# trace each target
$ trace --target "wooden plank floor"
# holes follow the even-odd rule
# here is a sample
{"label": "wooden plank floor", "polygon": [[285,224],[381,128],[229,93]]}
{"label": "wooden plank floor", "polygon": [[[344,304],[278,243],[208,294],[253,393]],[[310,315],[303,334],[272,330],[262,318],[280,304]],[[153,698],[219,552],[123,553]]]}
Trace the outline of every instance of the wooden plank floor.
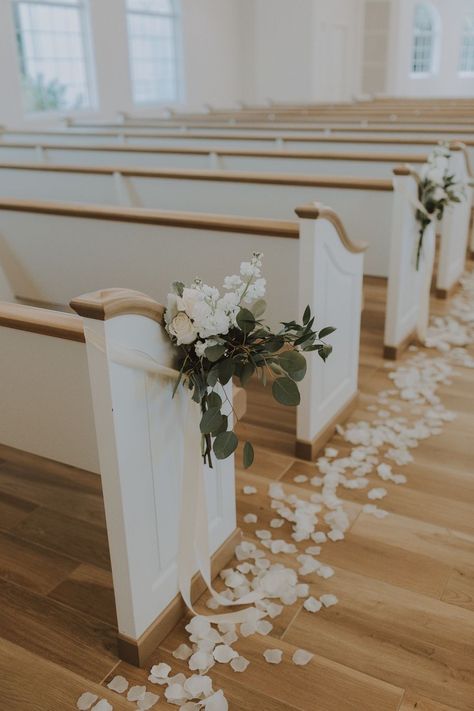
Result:
{"label": "wooden plank floor", "polygon": [[[415,452],[415,461],[402,469],[409,482],[401,488],[386,483],[389,495],[382,504],[392,515],[380,521],[360,514],[365,493],[345,491],[351,527],[344,541],[324,546],[320,558],[337,571],[329,581],[310,575],[307,579],[314,594],[335,593],[341,602],[318,616],[304,612],[299,601],[276,619],[272,637],[241,638],[234,647],[252,662],[244,674],[236,674],[225,664],[210,670],[216,688],[223,688],[233,711],[469,711],[474,709],[474,372],[458,368],[452,386],[439,389],[444,403],[460,415],[446,426],[442,435],[423,441]],[[108,699],[119,710],[135,707],[105,688],[105,681],[120,672],[135,683],[146,683],[147,673],[118,662],[115,638],[116,622],[99,478],[93,475],[54,465],[32,465],[26,456],[3,462],[0,448],[0,711],[64,711],[74,708],[77,697],[88,690]],[[244,513],[257,512],[263,527],[269,515],[266,492],[269,480],[280,480],[303,497],[311,492],[292,480],[297,473],[314,473],[314,467],[293,457],[295,415],[271,402],[266,392],[254,387],[249,395],[249,412],[239,429],[257,445],[257,461],[251,473],[238,470],[238,518],[247,537],[252,539],[255,527],[244,524]],[[390,386],[381,356],[385,295],[384,282],[367,279],[360,366],[361,401],[355,417],[368,418],[367,406],[375,401],[377,391]],[[298,646],[315,652],[315,658],[303,669],[285,660],[278,668],[267,665],[261,653],[273,644],[284,651],[286,660]],[[181,623],[156,651],[150,662],[168,661],[176,672],[188,670],[170,654],[186,637]],[[242,496],[242,484],[253,483],[259,491],[255,496]],[[342,452],[347,445],[336,435],[332,441]],[[441,302],[433,302],[439,314],[446,308]],[[160,701],[156,708],[177,708]],[[295,565],[285,556],[284,565]]]}

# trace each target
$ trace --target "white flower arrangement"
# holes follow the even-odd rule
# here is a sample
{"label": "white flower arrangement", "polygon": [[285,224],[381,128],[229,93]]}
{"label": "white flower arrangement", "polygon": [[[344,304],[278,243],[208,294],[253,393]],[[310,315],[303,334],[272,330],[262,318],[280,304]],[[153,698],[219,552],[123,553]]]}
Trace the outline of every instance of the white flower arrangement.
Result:
{"label": "white flower arrangement", "polygon": [[[203,457],[212,467],[211,452],[219,459],[224,459],[235,451],[239,441],[234,432],[228,429],[228,417],[222,413],[223,400],[215,388],[218,383],[223,387],[235,376],[244,388],[254,373],[266,384],[268,376],[272,379],[272,392],[276,400],[284,405],[295,406],[301,402],[297,383],[303,379],[306,371],[306,360],[301,351],[316,351],[324,361],[333,349],[321,339],[335,331],[332,327],[323,328],[319,333],[313,330],[314,319],[308,306],[301,325],[295,322],[282,323],[282,328],[275,334],[260,319],[267,307],[264,301],[266,282],[262,275],[262,254],[254,253],[250,261],[240,263],[240,274],[225,277],[223,285],[224,293],[196,278],[189,287],[180,281],[173,284],[174,291],[168,295],[165,315],[166,331],[178,349],[180,373],[176,386],[183,380],[192,392],[192,399],[200,405],[202,416],[200,424]],[[248,442],[244,445],[244,466],[250,466],[254,457],[252,445]]]}

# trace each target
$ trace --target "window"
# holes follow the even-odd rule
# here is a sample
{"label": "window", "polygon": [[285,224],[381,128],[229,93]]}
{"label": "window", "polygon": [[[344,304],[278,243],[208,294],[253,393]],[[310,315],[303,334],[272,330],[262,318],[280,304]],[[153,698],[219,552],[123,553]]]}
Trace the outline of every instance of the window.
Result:
{"label": "window", "polygon": [[90,107],[92,103],[89,59],[86,51],[85,38],[85,10],[83,0],[13,0],[14,15],[25,105],[28,112],[82,109]]}
{"label": "window", "polygon": [[464,20],[461,41],[460,56],[459,71],[463,74],[470,74],[474,73],[474,10],[466,15]]}
{"label": "window", "polygon": [[438,35],[438,19],[433,8],[425,3],[419,3],[415,6],[413,38],[412,73],[416,75],[425,75],[434,72]]}
{"label": "window", "polygon": [[178,17],[174,0],[127,0],[127,12],[131,71],[134,102],[138,104],[152,104],[174,101],[178,98]]}

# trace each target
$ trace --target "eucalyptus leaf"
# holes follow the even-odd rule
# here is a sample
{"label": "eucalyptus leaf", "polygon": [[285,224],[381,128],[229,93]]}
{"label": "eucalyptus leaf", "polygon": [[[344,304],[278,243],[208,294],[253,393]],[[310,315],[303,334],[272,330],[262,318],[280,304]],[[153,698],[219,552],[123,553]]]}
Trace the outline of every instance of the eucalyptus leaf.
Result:
{"label": "eucalyptus leaf", "polygon": [[234,452],[238,445],[238,439],[234,432],[229,431],[218,434],[215,439],[213,445],[213,450],[217,459],[222,460],[227,458]]}
{"label": "eucalyptus leaf", "polygon": [[244,445],[243,452],[243,463],[245,469],[249,468],[253,463],[254,459],[254,451],[253,447],[251,443],[247,441]]}
{"label": "eucalyptus leaf", "polygon": [[245,308],[241,308],[236,318],[237,324],[241,330],[244,334],[251,333],[254,329],[256,325],[255,317],[251,311]]}
{"label": "eucalyptus leaf", "polygon": [[206,348],[205,352],[205,356],[209,361],[214,363],[220,359],[225,353],[226,349],[224,345],[217,344]]}
{"label": "eucalyptus leaf", "polygon": [[222,385],[226,385],[230,380],[234,372],[234,364],[231,359],[227,359],[222,361],[219,365],[218,370],[218,377],[219,381]]}
{"label": "eucalyptus leaf", "polygon": [[331,345],[326,344],[325,343],[319,351],[318,354],[322,359],[324,362],[328,358],[331,353],[333,349]]}
{"label": "eucalyptus leaf", "polygon": [[259,299],[252,305],[251,310],[253,314],[256,318],[258,318],[263,315],[266,309],[267,305],[265,300],[261,299]]}
{"label": "eucalyptus leaf", "polygon": [[289,350],[282,353],[278,356],[278,363],[293,380],[298,381],[302,381],[306,373],[307,365],[305,357],[297,351],[293,350]]}
{"label": "eucalyptus leaf", "polygon": [[222,425],[223,416],[218,408],[213,408],[206,411],[202,416],[200,424],[200,430],[202,434],[209,434],[213,433],[218,430]]}
{"label": "eucalyptus leaf", "polygon": [[277,402],[287,406],[297,406],[300,402],[300,396],[298,388],[295,382],[288,377],[280,377],[273,382],[272,391],[273,396]]}
{"label": "eucalyptus leaf", "polygon": [[320,339],[330,335],[331,334],[336,331],[336,328],[332,327],[325,327],[318,334]]}
{"label": "eucalyptus leaf", "polygon": [[222,399],[219,394],[215,392],[212,392],[207,395],[207,403],[208,409],[212,409],[215,408],[220,409],[222,406]]}
{"label": "eucalyptus leaf", "polygon": [[306,325],[309,321],[311,317],[311,310],[309,305],[308,305],[305,310],[303,316],[303,324]]}

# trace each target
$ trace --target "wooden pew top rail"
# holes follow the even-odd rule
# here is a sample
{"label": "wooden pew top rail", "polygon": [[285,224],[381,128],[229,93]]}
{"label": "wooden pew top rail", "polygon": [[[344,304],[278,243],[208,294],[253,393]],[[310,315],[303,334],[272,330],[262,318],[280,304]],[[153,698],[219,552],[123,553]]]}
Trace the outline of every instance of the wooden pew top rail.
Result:
{"label": "wooden pew top rail", "polygon": [[115,288],[111,288],[85,294],[72,300],[69,305],[81,317],[105,321],[116,316],[132,314],[145,316],[164,325],[164,307],[149,296],[135,290]]}
{"label": "wooden pew top rail", "polygon": [[299,186],[348,188],[364,190],[391,191],[393,187],[390,179],[336,176],[320,176],[273,173],[265,173],[219,170],[197,170],[167,169],[163,170],[135,168],[130,169],[126,168],[77,166],[69,166],[56,165],[52,166],[36,164],[0,164],[0,169],[30,170],[54,172],[68,172],[92,174],[110,174],[119,173],[125,176],[204,181],[249,183],[254,184],[289,185]]}
{"label": "wooden pew top rail", "polygon": [[75,315],[41,308],[6,302],[0,302],[0,326],[78,342],[86,343],[81,319]]}
{"label": "wooden pew top rail", "polygon": [[368,248],[368,243],[362,242],[355,242],[350,239],[344,226],[338,214],[332,209],[320,203],[312,203],[299,207],[295,211],[297,216],[303,219],[325,219],[331,223],[335,228],[342,243],[349,252],[356,253],[365,252]]}
{"label": "wooden pew top rail", "polygon": [[[172,133],[167,133],[159,137],[163,139],[189,139],[207,141],[240,141],[245,140],[266,142],[272,145],[276,144],[277,139],[288,142],[310,143],[379,144],[395,146],[404,145],[421,145],[432,146],[437,143],[437,138],[389,136],[371,136],[323,135],[319,134],[309,135],[298,135],[281,132],[275,135],[225,133],[215,134],[181,132],[176,134]],[[46,149],[70,149],[87,151],[92,150],[134,152],[177,152],[181,151],[201,153],[203,149],[189,148],[182,149],[179,145],[170,147],[151,144],[137,145],[109,144],[65,143],[46,143],[42,141],[0,141],[0,147],[33,148],[40,146]],[[220,148],[212,149],[206,148],[203,152],[208,153],[210,151],[222,154],[234,154]],[[467,145],[474,146],[474,139],[463,139]]]}
{"label": "wooden pew top rail", "polygon": [[55,202],[37,202],[19,199],[0,199],[0,210],[41,214],[52,214],[61,216],[127,222],[131,223],[160,225],[181,228],[193,228],[235,233],[256,234],[295,239],[299,239],[299,231],[297,222],[265,219],[255,219],[196,213],[161,211],[142,208],[120,208],[112,206],[80,205]]}

